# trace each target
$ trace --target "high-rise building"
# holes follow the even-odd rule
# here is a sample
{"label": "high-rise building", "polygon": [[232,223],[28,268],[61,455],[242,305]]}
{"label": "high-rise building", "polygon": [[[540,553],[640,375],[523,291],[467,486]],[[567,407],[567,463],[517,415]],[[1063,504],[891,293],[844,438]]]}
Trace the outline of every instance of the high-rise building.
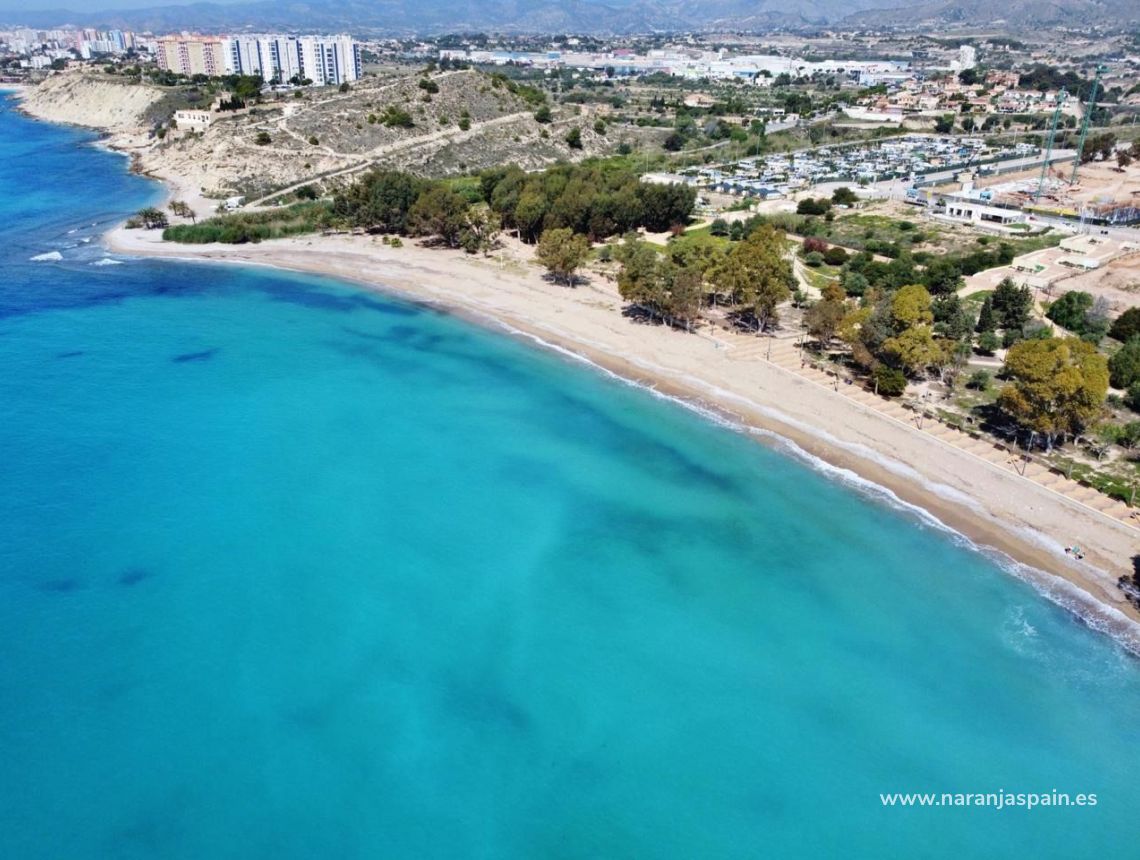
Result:
{"label": "high-rise building", "polygon": [[268,82],[281,83],[306,80],[316,84],[336,85],[357,80],[361,77],[360,47],[347,35],[331,36],[295,36],[271,34],[232,37],[226,40],[224,52],[227,72],[251,75],[259,75]]}
{"label": "high-rise building", "polygon": [[963,45],[959,47],[958,65],[961,70],[973,69],[976,65],[976,50],[973,46],[967,45]]}
{"label": "high-rise building", "polygon": [[160,68],[188,76],[199,74],[210,76],[217,76],[225,73],[226,61],[223,38],[219,37],[192,35],[163,36],[156,41],[156,58]]}

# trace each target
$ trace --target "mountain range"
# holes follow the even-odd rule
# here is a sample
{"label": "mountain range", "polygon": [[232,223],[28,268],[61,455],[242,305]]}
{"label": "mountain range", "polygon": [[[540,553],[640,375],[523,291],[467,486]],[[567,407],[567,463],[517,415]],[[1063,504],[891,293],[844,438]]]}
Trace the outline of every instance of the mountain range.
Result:
{"label": "mountain range", "polygon": [[1011,0],[997,5],[990,0],[659,0],[438,0],[432,4],[408,0],[345,0],[332,4],[294,0],[257,0],[228,4],[204,3],[99,12],[66,10],[0,12],[0,23],[46,28],[67,24],[158,32],[197,30],[237,32],[270,30],[402,34],[429,34],[486,31],[529,33],[596,33],[699,32],[806,28],[837,24],[883,28],[910,28],[922,25],[1001,25],[1010,30],[1055,26],[1076,26],[1140,21],[1140,4],[1134,0]]}

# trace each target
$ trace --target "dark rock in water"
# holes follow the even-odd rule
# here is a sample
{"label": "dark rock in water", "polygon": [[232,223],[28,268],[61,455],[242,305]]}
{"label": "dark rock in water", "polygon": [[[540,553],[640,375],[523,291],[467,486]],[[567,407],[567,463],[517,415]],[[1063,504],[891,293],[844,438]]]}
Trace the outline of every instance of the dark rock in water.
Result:
{"label": "dark rock in water", "polygon": [[181,354],[173,357],[172,360],[175,363],[183,363],[208,360],[214,356],[218,349],[210,349],[208,350]]}
{"label": "dark rock in water", "polygon": [[122,572],[118,578],[118,583],[126,587],[134,586],[153,576],[153,572],[140,568],[132,568]]}
{"label": "dark rock in water", "polygon": [[75,579],[65,578],[63,579],[50,580],[40,583],[38,587],[42,591],[52,593],[68,593],[76,591],[82,588],[82,583]]}
{"label": "dark rock in water", "polygon": [[72,351],[60,353],[56,355],[56,358],[61,359],[76,357],[84,355],[84,351],[80,350]]}

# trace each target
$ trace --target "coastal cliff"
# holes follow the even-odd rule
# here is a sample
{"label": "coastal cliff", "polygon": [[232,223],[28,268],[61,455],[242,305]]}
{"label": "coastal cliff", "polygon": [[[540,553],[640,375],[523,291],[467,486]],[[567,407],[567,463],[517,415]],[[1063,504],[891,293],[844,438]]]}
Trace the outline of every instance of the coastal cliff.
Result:
{"label": "coastal cliff", "polygon": [[[577,105],[536,118],[545,102],[535,90],[475,70],[441,72],[427,78],[418,72],[390,73],[358,80],[349,89],[313,88],[285,93],[265,93],[226,111],[208,110],[213,101],[224,94],[217,82],[163,87],[103,72],[65,71],[26,92],[22,109],[38,119],[85,126],[109,133],[108,146],[133,156],[137,170],[169,182],[175,195],[203,215],[215,210],[219,200],[240,195],[253,204],[265,204],[310,182],[326,192],[372,166],[401,169],[431,177],[471,173],[486,167],[514,163],[528,169],[605,154],[627,145],[661,141],[664,130],[631,128],[608,134],[597,108]],[[180,126],[175,118],[179,108],[208,113],[208,120]]]}
{"label": "coastal cliff", "polygon": [[110,132],[136,130],[148,123],[148,114],[164,97],[164,93],[158,88],[139,83],[129,83],[124,80],[87,73],[66,73],[49,77],[42,83],[26,91],[21,106],[30,115],[47,121],[78,125]]}

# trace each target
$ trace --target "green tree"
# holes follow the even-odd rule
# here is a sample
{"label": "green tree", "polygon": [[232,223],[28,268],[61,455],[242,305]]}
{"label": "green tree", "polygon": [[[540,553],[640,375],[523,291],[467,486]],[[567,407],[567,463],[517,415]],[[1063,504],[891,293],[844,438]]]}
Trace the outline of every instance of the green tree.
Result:
{"label": "green tree", "polygon": [[535,111],[534,118],[539,124],[547,124],[552,122],[552,113],[550,107],[544,103]]}
{"label": "green tree", "polygon": [[901,332],[909,328],[922,325],[928,325],[933,322],[932,301],[930,294],[924,286],[917,284],[913,284],[900,288],[891,299],[891,313],[896,331]]}
{"label": "green tree", "polygon": [[809,334],[814,337],[821,346],[826,349],[838,332],[848,310],[846,304],[841,300],[832,296],[815,303],[805,312],[805,320]]}
{"label": "green tree", "polygon": [[563,280],[567,286],[573,286],[575,273],[585,261],[589,253],[590,245],[586,237],[575,233],[572,229],[559,227],[545,230],[540,237],[535,254],[537,260],[557,279]]}
{"label": "green tree", "polygon": [[581,130],[578,126],[574,126],[569,130],[564,139],[568,146],[572,149],[582,149],[583,144],[582,143]]}
{"label": "green tree", "polygon": [[1110,380],[1113,387],[1120,388],[1128,388],[1140,380],[1140,336],[1136,336],[1130,340],[1114,355],[1109,360]]}
{"label": "green tree", "polygon": [[947,256],[939,256],[930,261],[926,266],[922,279],[924,283],[932,294],[945,294],[954,293],[964,284],[960,268],[956,260]]}
{"label": "green tree", "polygon": [[1135,412],[1140,412],[1140,382],[1134,382],[1128,389],[1127,393],[1124,399],[1127,406]]}
{"label": "green tree", "polygon": [[641,222],[649,232],[659,232],[667,230],[675,225],[683,225],[689,220],[696,200],[696,192],[694,188],[680,184],[639,183],[636,194],[641,206]]}
{"label": "green tree", "polygon": [[165,229],[169,223],[167,216],[163,211],[155,207],[145,207],[137,212],[136,216],[141,222],[145,229],[156,229],[160,228]]}
{"label": "green tree", "polygon": [[846,269],[841,273],[840,284],[848,295],[854,297],[860,297],[864,295],[869,286],[868,280],[861,272]]}
{"label": "green tree", "polygon": [[1077,334],[1083,334],[1086,327],[1086,316],[1093,306],[1093,297],[1088,293],[1080,291],[1071,291],[1066,293],[1059,299],[1051,305],[1046,315],[1049,319],[1066,329]]}
{"label": "green tree", "polygon": [[997,325],[997,321],[996,314],[993,308],[992,298],[988,296],[983,300],[975,330],[980,333],[991,332],[996,331]]}
{"label": "green tree", "polygon": [[1008,329],[1019,329],[1028,322],[1033,304],[1032,294],[1027,286],[1018,286],[1012,279],[1007,277],[1000,282],[991,297],[991,305],[998,324],[997,328]]}
{"label": "green tree", "polygon": [[932,303],[932,308],[935,324],[936,333],[956,341],[965,340],[969,338],[974,329],[975,321],[974,317],[956,293],[939,295]]}
{"label": "green tree", "polygon": [[462,233],[467,224],[468,202],[464,197],[445,185],[437,184],[430,187],[418,197],[408,212],[408,230],[414,236],[435,237],[448,247],[459,247]]}
{"label": "green tree", "polygon": [[460,245],[469,253],[473,254],[481,251],[486,252],[495,247],[499,235],[501,231],[501,218],[486,205],[481,203],[469,205],[467,210],[465,223],[460,233]]}
{"label": "green tree", "polygon": [[984,331],[978,336],[977,351],[980,355],[991,356],[1000,348],[1001,342],[995,332],[991,331]]}
{"label": "green tree", "polygon": [[834,190],[831,200],[834,205],[844,205],[851,206],[858,202],[858,197],[852,189],[846,186],[842,186]]}
{"label": "green tree", "polygon": [[1140,307],[1132,307],[1123,312],[1113,323],[1108,333],[1110,337],[1125,343],[1140,334]]}
{"label": "green tree", "polygon": [[679,265],[670,259],[662,257],[650,246],[631,233],[619,248],[616,255],[622,264],[618,279],[619,291],[623,299],[652,316],[674,324],[681,324],[690,331],[693,323],[698,317],[704,294],[703,276],[699,267],[692,265]]}
{"label": "green tree", "polygon": [[710,279],[720,292],[729,296],[734,303],[743,305],[754,317],[758,330],[762,331],[778,321],[777,306],[788,299],[795,282],[790,261],[786,257],[786,240],[783,234],[770,225],[761,225],[744,240],[735,244],[719,265],[710,272]]}
{"label": "green tree", "polygon": [[896,336],[883,343],[883,352],[891,364],[900,368],[908,375],[921,375],[930,367],[941,365],[946,357],[946,350],[944,345],[936,339],[930,326],[926,324],[916,324],[906,329]]}
{"label": "green tree", "polygon": [[875,366],[872,376],[875,385],[875,389],[881,396],[894,397],[902,395],[905,391],[907,386],[907,378],[902,371],[884,364]]}
{"label": "green tree", "polygon": [[1046,340],[1024,340],[1012,346],[1007,353],[1003,374],[1013,381],[1000,392],[998,403],[1001,409],[1024,428],[1040,434],[1050,450],[1058,438],[1079,433],[1101,413],[1109,382],[1108,362],[1092,345],[1075,338],[1051,338]]}
{"label": "green tree", "polygon": [[409,213],[425,187],[425,183],[409,174],[396,171],[372,170],[351,186],[334,196],[333,213],[347,220],[352,226],[372,232],[407,233]]}
{"label": "green tree", "polygon": [[527,189],[520,196],[514,212],[514,221],[520,232],[520,237],[524,242],[535,243],[541,232],[542,224],[547,212],[547,205],[545,197],[535,190]]}
{"label": "green tree", "polygon": [[818,216],[823,215],[829,211],[831,207],[831,202],[825,198],[805,198],[797,203],[796,213],[800,215]]}

